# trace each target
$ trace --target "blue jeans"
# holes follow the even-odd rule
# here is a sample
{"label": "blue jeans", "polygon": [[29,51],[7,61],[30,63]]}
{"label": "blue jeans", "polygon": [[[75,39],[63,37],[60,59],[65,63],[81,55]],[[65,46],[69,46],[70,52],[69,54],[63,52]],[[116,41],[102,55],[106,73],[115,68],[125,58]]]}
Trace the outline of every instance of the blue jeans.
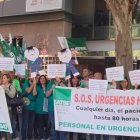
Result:
{"label": "blue jeans", "polygon": [[23,109],[22,112],[22,126],[21,130],[22,140],[28,139],[28,140],[32,139],[32,137],[34,122],[35,115],[34,111],[30,110]]}
{"label": "blue jeans", "polygon": [[54,111],[49,111],[49,118],[51,125],[51,130],[52,140],[67,140],[66,135],[66,133],[62,131],[56,131],[55,128],[55,124],[54,115]]}

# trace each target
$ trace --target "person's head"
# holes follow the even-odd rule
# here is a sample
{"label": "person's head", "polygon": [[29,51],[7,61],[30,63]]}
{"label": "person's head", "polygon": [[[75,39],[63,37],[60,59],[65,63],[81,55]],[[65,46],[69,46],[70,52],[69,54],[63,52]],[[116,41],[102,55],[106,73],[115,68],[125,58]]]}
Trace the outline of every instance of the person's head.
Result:
{"label": "person's head", "polygon": [[9,73],[12,80],[13,79],[15,78],[15,71],[12,71]]}
{"label": "person's head", "polygon": [[7,84],[12,83],[12,82],[11,78],[9,74],[3,74],[2,79],[2,84],[5,84],[3,85]]}
{"label": "person's head", "polygon": [[86,68],[82,70],[82,75],[83,79],[89,78],[89,73],[90,75],[89,69]]}
{"label": "person's head", "polygon": [[72,88],[73,87],[78,87],[79,85],[79,81],[78,77],[72,77],[70,80]]}
{"label": "person's head", "polygon": [[127,78],[124,78],[124,80],[120,81],[120,89],[122,90],[126,90],[130,87],[128,87],[128,82]]}
{"label": "person's head", "polygon": [[25,57],[29,60],[31,61],[35,61],[38,57],[39,55],[39,51],[36,47],[30,46],[29,48],[28,46],[24,53]]}
{"label": "person's head", "polygon": [[47,79],[45,75],[41,75],[38,80],[38,85],[42,86],[40,85],[46,85],[47,83]]}
{"label": "person's head", "polygon": [[102,80],[103,76],[101,72],[95,72],[93,75],[93,79],[100,80]]}

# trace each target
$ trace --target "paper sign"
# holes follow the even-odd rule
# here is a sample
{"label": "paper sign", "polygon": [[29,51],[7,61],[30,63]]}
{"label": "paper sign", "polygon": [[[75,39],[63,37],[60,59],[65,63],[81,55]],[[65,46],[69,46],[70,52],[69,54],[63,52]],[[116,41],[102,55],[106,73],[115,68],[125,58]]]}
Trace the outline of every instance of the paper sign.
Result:
{"label": "paper sign", "polygon": [[89,90],[93,91],[97,93],[97,92],[103,94],[105,94],[107,90],[108,85],[108,81],[106,80],[101,80],[89,79]]}
{"label": "paper sign", "polygon": [[69,48],[69,47],[66,37],[58,37],[58,40],[63,50],[65,48]]}
{"label": "paper sign", "polygon": [[129,75],[130,79],[132,85],[139,84],[140,84],[140,70],[136,70],[132,71],[129,71]]}
{"label": "paper sign", "polygon": [[66,69],[66,64],[48,64],[47,67],[48,78],[54,78],[58,77],[63,78],[65,77]]}
{"label": "paper sign", "polygon": [[107,80],[110,82],[112,82],[112,80],[119,81],[124,80],[124,70],[123,66],[119,66],[121,67],[117,67],[107,68],[106,71]]}
{"label": "paper sign", "polygon": [[6,101],[4,90],[1,86],[0,88],[0,131],[8,132],[12,133],[12,130],[10,121],[9,114]]}
{"label": "paper sign", "polygon": [[62,9],[63,4],[63,0],[26,0],[26,12],[31,12],[42,11],[55,10]]}
{"label": "paper sign", "polygon": [[14,63],[14,58],[4,57],[0,57],[0,71],[4,70],[7,71],[13,71]]}
{"label": "paper sign", "polygon": [[15,64],[14,67],[17,75],[18,74],[19,74],[23,76],[25,75],[25,72],[26,64]]}

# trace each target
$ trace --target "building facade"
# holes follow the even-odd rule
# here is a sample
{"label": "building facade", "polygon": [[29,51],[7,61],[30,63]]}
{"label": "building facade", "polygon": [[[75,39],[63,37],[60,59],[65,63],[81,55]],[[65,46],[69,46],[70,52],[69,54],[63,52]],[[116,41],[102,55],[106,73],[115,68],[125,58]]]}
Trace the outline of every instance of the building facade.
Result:
{"label": "building facade", "polygon": [[[39,43],[39,39],[43,38],[47,38],[47,43],[45,47],[47,47],[47,50],[49,54],[55,55],[56,52],[60,50],[60,48],[59,43],[57,39],[58,36],[62,36],[71,37],[71,25],[72,27],[71,20],[71,2],[66,0],[59,0],[47,1],[49,2],[47,8],[44,8],[43,5],[45,4],[46,0],[11,0],[9,1],[5,0],[1,2],[0,3],[0,32],[4,37],[8,37],[8,34],[11,33],[13,37],[22,37],[23,39],[27,44],[27,46],[31,46],[31,45],[35,46]],[[38,4],[41,9],[37,8]]]}
{"label": "building facade", "polygon": [[[77,38],[85,38],[87,45],[89,51],[87,56],[78,58],[81,65],[88,67],[92,70],[92,69],[96,68],[96,71],[100,70],[100,71],[106,67],[108,61],[106,60],[112,61],[114,60],[114,51],[115,45],[113,40],[115,35],[111,14],[107,8],[106,4],[104,0],[87,0],[89,1],[81,0],[1,0],[0,5],[0,32],[4,37],[8,37],[8,33],[11,33],[13,37],[22,37],[24,42],[29,46],[33,45],[34,46],[45,47],[49,55],[55,56],[61,47],[57,39],[58,36],[61,36]],[[140,33],[140,28],[139,24],[140,22],[139,18],[140,14],[140,3],[137,3],[137,7],[136,5],[133,16],[133,28],[132,33],[133,39],[133,50],[137,50],[135,56],[139,56]],[[42,44],[38,45],[40,40],[47,39],[47,43]],[[112,56],[113,56],[112,60],[109,57]]]}

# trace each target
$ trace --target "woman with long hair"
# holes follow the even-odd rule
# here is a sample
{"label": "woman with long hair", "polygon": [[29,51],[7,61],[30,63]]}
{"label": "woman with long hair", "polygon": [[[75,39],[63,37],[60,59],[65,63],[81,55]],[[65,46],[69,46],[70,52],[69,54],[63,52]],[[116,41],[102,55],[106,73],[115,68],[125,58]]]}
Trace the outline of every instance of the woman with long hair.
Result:
{"label": "woman with long hair", "polygon": [[75,76],[75,77],[72,76],[68,81],[68,87],[79,87],[80,86],[80,82],[79,78]]}
{"label": "woman with long hair", "polygon": [[[129,90],[129,83],[126,77],[125,76],[124,80],[120,81],[119,85],[119,89],[121,90],[125,90],[123,91],[128,90]],[[116,135],[115,140],[130,140],[130,137],[128,136],[117,136]]]}
{"label": "woman with long hair", "polygon": [[129,90],[129,87],[127,78],[124,78],[124,80],[120,81],[119,88],[121,90]]}
{"label": "woman with long hair", "polygon": [[37,125],[38,135],[39,139],[47,139],[49,137],[48,116],[48,100],[46,96],[47,84],[48,81],[45,75],[41,75],[39,78],[37,83],[35,87],[34,85],[33,94],[35,97],[36,95],[36,107],[35,111],[36,117],[37,123],[36,121]]}
{"label": "woman with long hair", "polygon": [[9,116],[10,116],[11,124],[13,132],[13,133],[12,135],[8,133],[2,132],[1,133],[2,140],[9,139],[17,138],[16,137],[16,133],[15,135],[16,127],[16,121],[15,123],[16,117],[16,108],[12,107],[8,104],[8,100],[9,102],[10,98],[14,98],[16,94],[16,91],[14,85],[13,86],[11,78],[9,74],[3,74],[2,77],[2,87],[4,88],[7,102],[8,106]]}
{"label": "woman with long hair", "polygon": [[[80,81],[78,76],[74,76],[76,77],[72,76],[68,81],[67,86],[70,87],[76,87],[74,88],[78,87],[76,88],[80,87]],[[69,139],[72,140],[73,140],[74,134],[73,132],[69,132]],[[82,139],[81,138],[81,135],[83,134],[79,133],[78,134],[78,140]]]}

